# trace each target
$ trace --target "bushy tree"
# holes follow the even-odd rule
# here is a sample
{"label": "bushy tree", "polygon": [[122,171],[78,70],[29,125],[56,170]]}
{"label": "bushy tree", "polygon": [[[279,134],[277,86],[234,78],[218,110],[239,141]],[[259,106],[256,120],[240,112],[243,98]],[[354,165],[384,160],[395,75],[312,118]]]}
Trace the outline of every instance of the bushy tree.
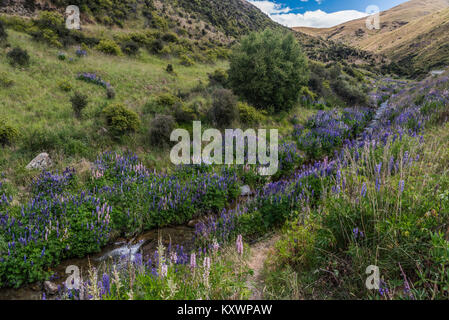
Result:
{"label": "bushy tree", "polygon": [[217,89],[212,93],[213,99],[212,106],[209,112],[209,117],[212,122],[216,125],[223,128],[230,125],[239,118],[239,112],[237,106],[237,99],[234,94],[230,90],[226,89]]}
{"label": "bushy tree", "polygon": [[309,73],[307,60],[299,44],[292,33],[286,34],[268,29],[261,33],[253,33],[242,39],[241,44],[235,47],[230,57],[229,83],[234,92],[246,98],[249,102],[257,107],[274,111],[288,110],[297,102],[301,87],[307,83]]}

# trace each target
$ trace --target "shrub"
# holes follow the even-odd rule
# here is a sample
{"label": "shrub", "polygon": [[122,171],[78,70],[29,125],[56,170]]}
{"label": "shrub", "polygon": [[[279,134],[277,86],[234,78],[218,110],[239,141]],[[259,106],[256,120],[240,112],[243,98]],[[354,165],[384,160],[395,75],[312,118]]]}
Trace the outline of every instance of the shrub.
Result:
{"label": "shrub", "polygon": [[68,92],[72,90],[72,86],[70,82],[68,80],[64,80],[59,83],[59,88],[63,91]]}
{"label": "shrub", "polygon": [[164,146],[168,145],[170,140],[170,136],[175,127],[175,121],[173,117],[169,115],[156,115],[156,117],[151,121],[150,126],[149,134],[150,144],[153,146],[165,147]]}
{"label": "shrub", "polygon": [[169,32],[165,33],[162,37],[162,40],[166,42],[171,42],[175,43],[179,41],[178,36],[175,34],[171,32]]}
{"label": "shrub", "polygon": [[247,104],[248,103],[238,102],[237,106],[239,113],[240,121],[243,123],[250,125],[256,125],[263,121],[264,119],[264,115],[255,108],[254,107]]}
{"label": "shrub", "polygon": [[75,92],[73,96],[72,96],[70,100],[72,104],[72,108],[77,118],[81,117],[82,110],[86,108],[88,104],[88,99],[87,95],[84,95],[79,92]]}
{"label": "shrub", "polygon": [[181,55],[180,60],[181,58],[181,62],[180,63],[185,66],[193,66],[195,63],[189,56],[185,55]]}
{"label": "shrub", "polygon": [[162,93],[157,97],[156,101],[159,106],[166,107],[171,107],[175,105],[179,100],[177,97],[170,93]]}
{"label": "shrub", "polygon": [[190,108],[181,103],[177,103],[174,107],[173,115],[177,123],[188,123],[193,121],[196,119],[196,115],[193,109]]}
{"label": "shrub", "polygon": [[106,91],[107,95],[107,98],[110,99],[114,99],[116,95],[115,90],[113,87],[109,86],[108,86]]}
{"label": "shrub", "polygon": [[212,106],[209,112],[209,116],[211,121],[216,125],[223,127],[227,126],[231,124],[239,118],[239,112],[236,105],[237,103],[237,99],[234,94],[230,90],[224,89],[218,89],[213,92],[213,101]]}
{"label": "shrub", "polygon": [[30,57],[27,51],[18,47],[16,47],[6,54],[9,61],[12,66],[28,66],[30,61]]}
{"label": "shrub", "polygon": [[135,42],[131,40],[129,41],[124,42],[121,47],[122,52],[128,55],[137,55],[137,54],[139,50],[139,45]]}
{"label": "shrub", "polygon": [[368,103],[368,98],[366,94],[359,88],[350,84],[345,80],[341,76],[339,78],[333,81],[331,85],[336,94],[341,97],[344,101],[350,105],[362,105]]}
{"label": "shrub", "polygon": [[261,33],[253,33],[242,39],[241,44],[234,48],[230,58],[229,83],[234,92],[245,97],[247,101],[259,108],[278,111],[291,109],[298,100],[301,87],[307,83],[308,77],[308,64],[299,44],[292,33],[284,34],[269,29]]}
{"label": "shrub", "polygon": [[3,88],[7,88],[11,87],[14,83],[14,81],[10,79],[9,78],[7,73],[5,72],[0,72],[0,87]]}
{"label": "shrub", "polygon": [[7,40],[7,36],[8,36],[3,23],[0,19],[0,44],[3,43],[5,43]]}
{"label": "shrub", "polygon": [[14,127],[8,124],[7,124],[5,120],[0,119],[0,143],[3,147],[12,143],[16,140],[19,134],[18,135],[18,130]]}
{"label": "shrub", "polygon": [[228,79],[228,73],[223,69],[216,69],[213,73],[209,74],[208,73],[209,81],[209,82],[211,86],[219,84],[218,85],[226,86]]}
{"label": "shrub", "polygon": [[120,104],[116,105],[111,105],[107,107],[103,110],[103,114],[105,115],[107,124],[113,134],[119,136],[129,132],[134,132],[139,129],[140,124],[140,120],[137,114],[133,111],[128,109],[124,106]]}
{"label": "shrub", "polygon": [[66,54],[63,52],[59,52],[58,55],[58,59],[62,61],[66,60]]}
{"label": "shrub", "polygon": [[166,68],[166,72],[170,73],[174,73],[174,69],[172,64],[168,64]]}
{"label": "shrub", "polygon": [[157,39],[153,41],[150,46],[149,49],[151,53],[158,54],[164,49],[164,45],[162,41],[163,40]]}
{"label": "shrub", "polygon": [[97,50],[106,54],[112,55],[116,55],[117,56],[122,54],[121,50],[117,43],[115,41],[107,39],[104,39],[100,41],[100,42],[96,47]]}

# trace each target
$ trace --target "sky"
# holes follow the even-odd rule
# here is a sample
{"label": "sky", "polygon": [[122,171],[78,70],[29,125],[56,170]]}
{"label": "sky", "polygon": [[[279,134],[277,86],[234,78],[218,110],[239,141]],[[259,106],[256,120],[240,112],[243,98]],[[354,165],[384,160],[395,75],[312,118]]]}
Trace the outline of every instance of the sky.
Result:
{"label": "sky", "polygon": [[[367,10],[369,6],[377,6],[382,12],[406,1],[404,0],[246,0],[253,4],[277,22],[289,27],[298,27],[300,26],[321,28],[330,27],[352,20],[368,16]],[[374,12],[368,10],[371,15]]]}

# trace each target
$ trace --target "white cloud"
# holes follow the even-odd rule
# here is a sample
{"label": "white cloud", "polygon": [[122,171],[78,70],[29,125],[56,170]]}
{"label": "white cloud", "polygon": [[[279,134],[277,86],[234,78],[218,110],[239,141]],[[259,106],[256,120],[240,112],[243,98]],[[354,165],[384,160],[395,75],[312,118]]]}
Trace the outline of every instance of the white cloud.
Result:
{"label": "white cloud", "polygon": [[366,13],[354,10],[344,10],[331,13],[327,13],[321,10],[311,11],[307,11],[303,14],[297,13],[293,13],[292,10],[288,7],[283,6],[270,1],[261,1],[247,0],[268,15],[273,20],[283,25],[290,27],[312,27],[321,28],[332,27],[351,20],[362,18],[369,15]]}

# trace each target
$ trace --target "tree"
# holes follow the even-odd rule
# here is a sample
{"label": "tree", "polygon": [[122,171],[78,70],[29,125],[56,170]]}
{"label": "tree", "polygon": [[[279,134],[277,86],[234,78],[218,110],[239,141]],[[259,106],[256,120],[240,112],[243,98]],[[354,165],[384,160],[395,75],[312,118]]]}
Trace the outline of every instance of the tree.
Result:
{"label": "tree", "polygon": [[307,84],[309,71],[307,60],[299,44],[291,32],[286,34],[268,29],[261,33],[253,33],[242,39],[241,44],[234,48],[230,59],[229,84],[235,93],[242,96],[252,104],[259,108],[275,111],[288,110],[297,103],[301,87]]}

